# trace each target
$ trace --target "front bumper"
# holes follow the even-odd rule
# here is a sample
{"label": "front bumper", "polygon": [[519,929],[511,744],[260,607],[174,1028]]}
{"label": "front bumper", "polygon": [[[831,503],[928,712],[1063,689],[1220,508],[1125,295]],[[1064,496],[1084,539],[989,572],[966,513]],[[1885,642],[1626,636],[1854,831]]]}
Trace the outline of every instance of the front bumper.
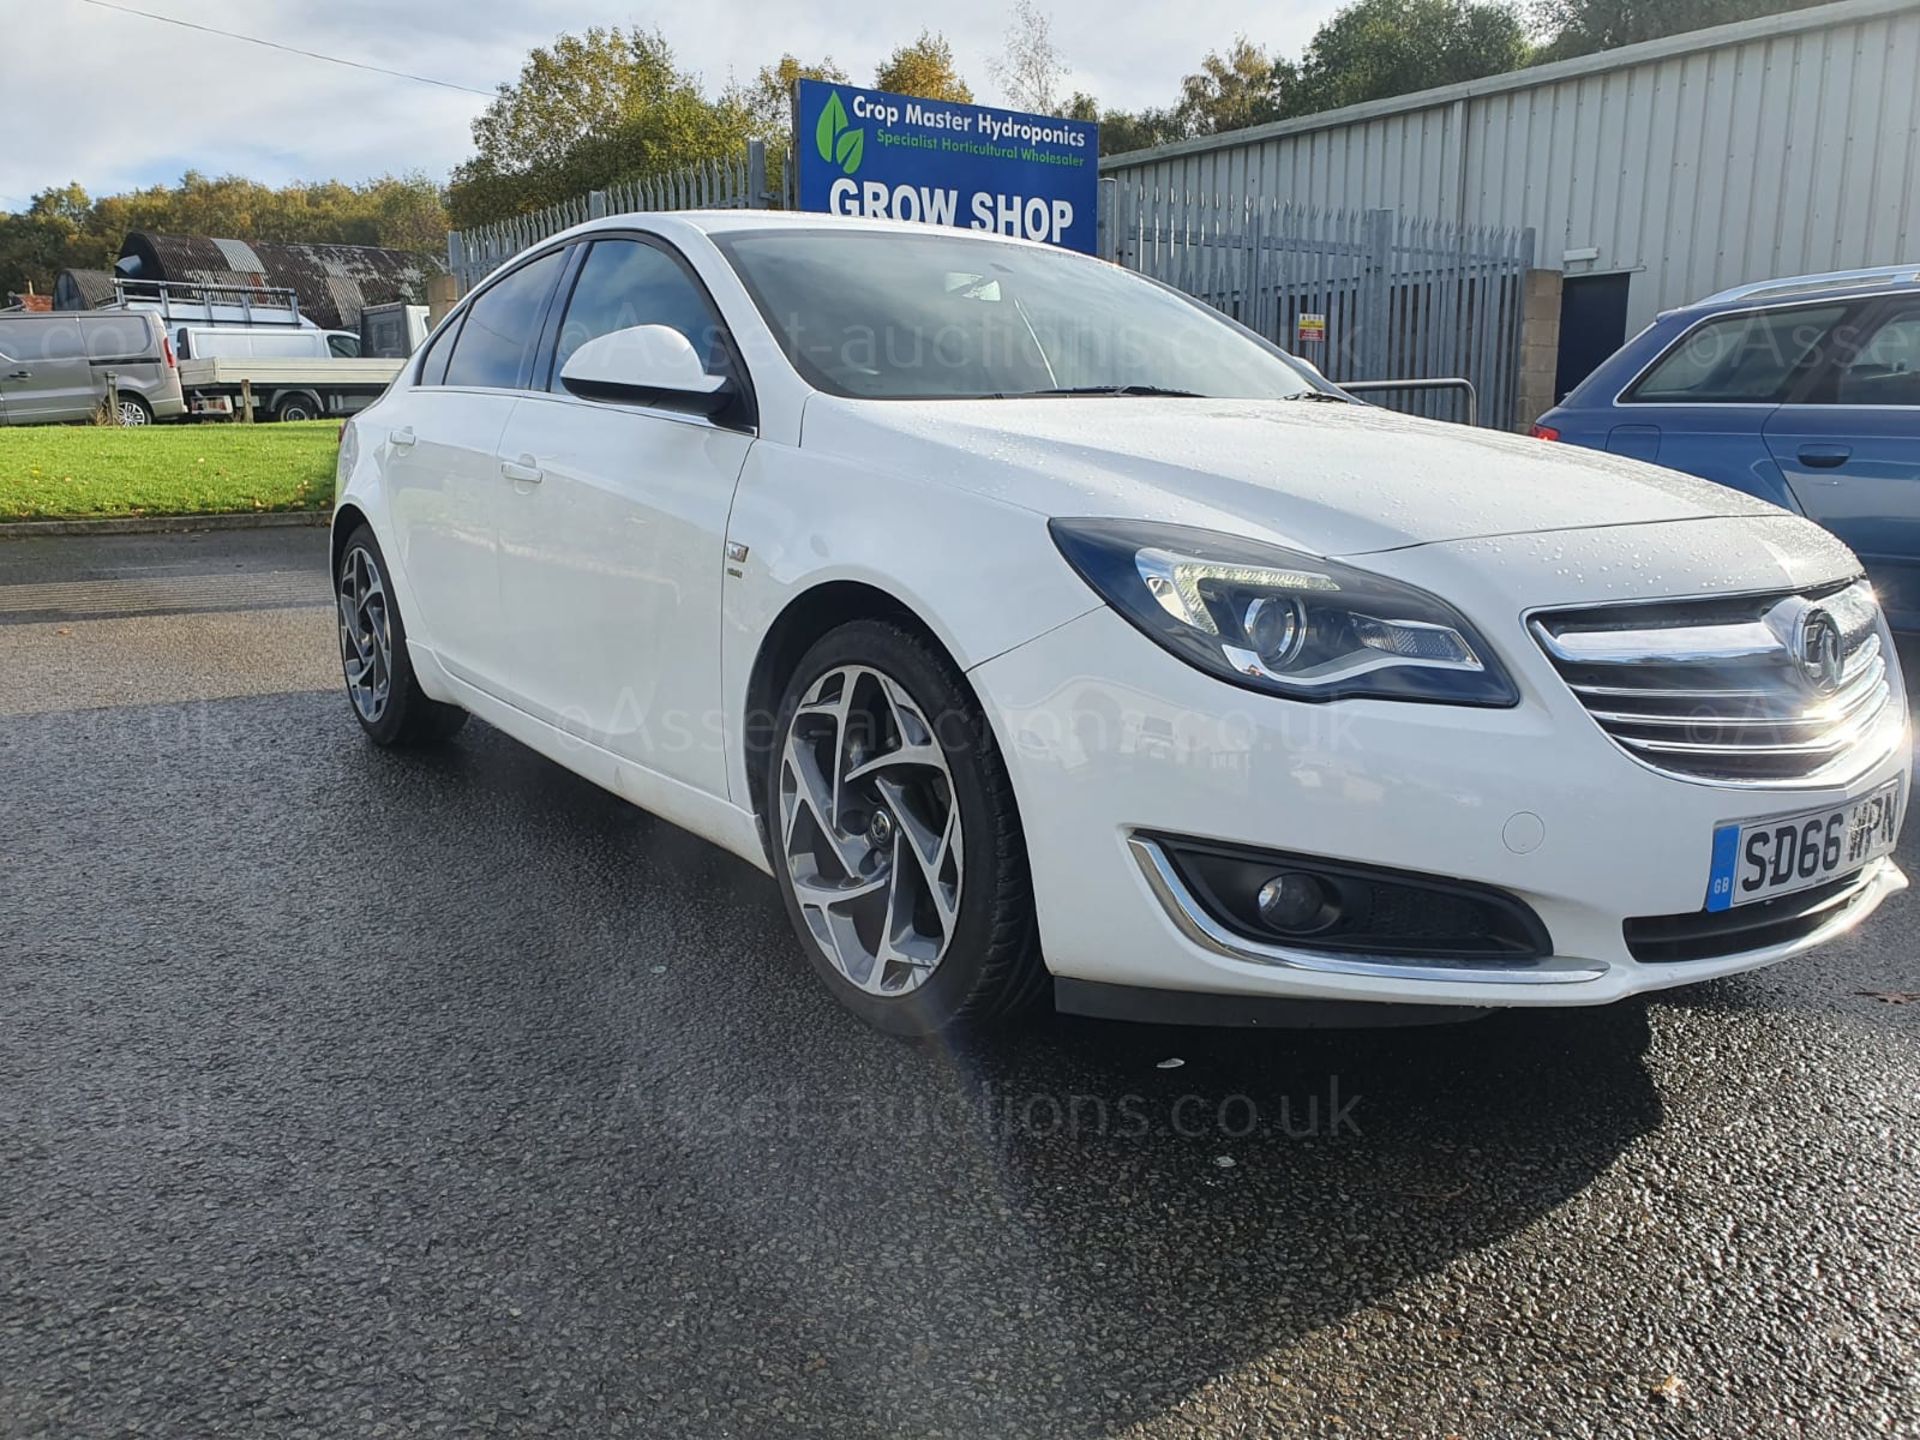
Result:
{"label": "front bumper", "polygon": [[[1787,942],[1699,961],[1642,963],[1630,955],[1622,927],[1628,918],[1676,915],[1704,908],[1716,825],[1840,804],[1910,772],[1903,707],[1847,783],[1817,787],[1733,787],[1674,779],[1632,761],[1603,734],[1543,663],[1515,666],[1523,703],[1506,710],[1370,701],[1311,706],[1237,690],[1181,663],[1103,607],[971,671],[1007,760],[1027,838],[1043,948],[1055,976],[1103,985],[1236,996],[1494,1007],[1596,1004],[1775,963],[1850,929],[1907,882],[1889,859],[1833,919]],[[1551,934],[1553,955],[1527,968],[1351,957],[1254,944],[1214,927],[1143,838],[1157,833],[1200,837],[1471,881],[1507,892],[1531,906]]]}

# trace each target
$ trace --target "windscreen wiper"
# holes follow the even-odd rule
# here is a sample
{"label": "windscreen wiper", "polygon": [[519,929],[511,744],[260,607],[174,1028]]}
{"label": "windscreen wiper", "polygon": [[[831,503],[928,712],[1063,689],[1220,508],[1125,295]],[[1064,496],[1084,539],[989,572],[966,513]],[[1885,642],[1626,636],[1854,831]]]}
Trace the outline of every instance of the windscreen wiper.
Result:
{"label": "windscreen wiper", "polygon": [[1148,396],[1190,398],[1205,398],[1197,392],[1140,384],[1048,388],[1022,392],[1003,392],[996,394],[991,398],[1030,398],[1064,396]]}
{"label": "windscreen wiper", "polygon": [[1301,401],[1326,402],[1346,404],[1355,403],[1344,396],[1330,391],[1321,391],[1314,388],[1278,397],[1286,401]]}

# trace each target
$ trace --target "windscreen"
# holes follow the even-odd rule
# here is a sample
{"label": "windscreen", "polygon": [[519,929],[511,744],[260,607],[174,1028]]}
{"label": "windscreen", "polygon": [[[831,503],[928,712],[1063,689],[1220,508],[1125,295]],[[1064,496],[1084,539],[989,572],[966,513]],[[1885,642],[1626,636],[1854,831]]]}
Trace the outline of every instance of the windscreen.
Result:
{"label": "windscreen", "polygon": [[787,357],[812,386],[837,395],[883,399],[971,398],[1083,393],[1172,393],[1224,398],[1279,398],[1316,388],[1283,354],[1201,305],[1116,266],[1062,251],[985,241],[959,233],[797,229],[723,234],[713,237],[746,285]]}

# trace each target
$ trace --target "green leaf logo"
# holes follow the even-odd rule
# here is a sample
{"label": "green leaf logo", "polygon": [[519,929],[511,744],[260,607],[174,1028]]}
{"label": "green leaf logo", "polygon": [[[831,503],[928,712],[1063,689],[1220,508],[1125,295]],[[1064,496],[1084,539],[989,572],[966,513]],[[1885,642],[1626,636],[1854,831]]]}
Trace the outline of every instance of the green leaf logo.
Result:
{"label": "green leaf logo", "polygon": [[847,128],[848,118],[843,104],[837,92],[833,92],[823,109],[816,126],[815,140],[818,152],[823,160],[831,161],[835,159],[835,141],[840,132]]}
{"label": "green leaf logo", "polygon": [[837,91],[831,94],[816,124],[815,136],[816,148],[823,160],[838,164],[845,174],[852,175],[859,169],[864,153],[864,130],[850,130],[847,111]]}
{"label": "green leaf logo", "polygon": [[864,130],[853,130],[843,133],[839,138],[836,148],[836,155],[844,173],[851,175],[859,169],[863,157],[864,145]]}

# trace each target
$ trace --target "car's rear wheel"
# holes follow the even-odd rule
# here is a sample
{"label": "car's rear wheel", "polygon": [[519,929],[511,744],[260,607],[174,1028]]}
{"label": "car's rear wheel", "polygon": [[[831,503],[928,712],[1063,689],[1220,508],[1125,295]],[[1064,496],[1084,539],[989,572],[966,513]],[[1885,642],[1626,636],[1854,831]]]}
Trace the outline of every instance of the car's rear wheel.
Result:
{"label": "car's rear wheel", "polygon": [[1008,776],[988,726],[951,661],[923,638],[893,623],[863,619],[837,628],[814,645],[796,668],[780,708],[766,800],[774,864],[790,918],[815,967],[842,1003],[879,1029],[899,1034],[925,1035],[960,1022],[985,1022],[1031,1009],[1047,994],[1048,977],[1039,954],[1024,842]]}
{"label": "car's rear wheel", "polygon": [[274,412],[276,420],[283,422],[305,421],[320,418],[321,412],[317,402],[311,397],[303,395],[295,395],[282,400]]}
{"label": "car's rear wheel", "polygon": [[335,576],[341,655],[348,696],[364,733],[381,746],[429,745],[448,738],[466,722],[466,711],[431,700],[418,686],[407,649],[404,622],[392,593],[384,557],[370,527],[362,523],[348,535]]}
{"label": "car's rear wheel", "polygon": [[123,427],[133,427],[146,426],[152,422],[152,414],[145,401],[133,395],[121,394],[118,399],[118,409],[115,417],[115,423]]}

